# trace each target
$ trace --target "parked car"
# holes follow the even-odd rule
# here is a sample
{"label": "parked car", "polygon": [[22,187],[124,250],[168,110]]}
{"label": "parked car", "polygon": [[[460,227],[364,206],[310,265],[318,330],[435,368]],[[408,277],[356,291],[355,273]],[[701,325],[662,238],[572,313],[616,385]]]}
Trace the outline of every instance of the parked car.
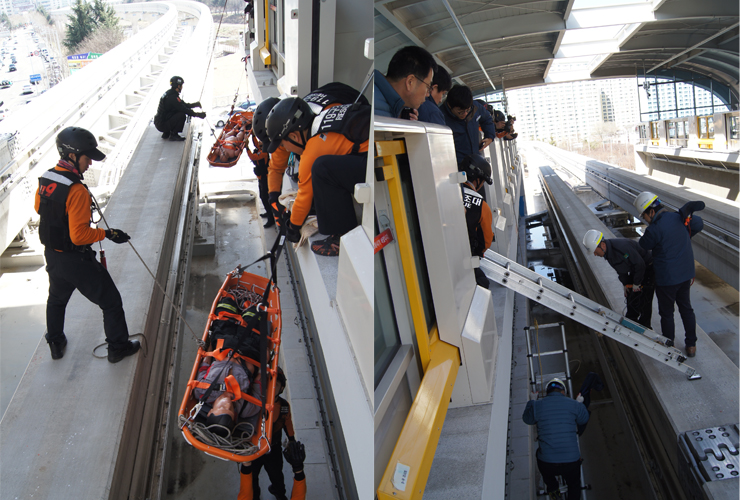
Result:
{"label": "parked car", "polygon": [[33,92],[31,85],[24,85],[21,95],[32,94]]}
{"label": "parked car", "polygon": [[11,87],[13,84],[13,82],[8,80],[2,80],[4,81],[0,82],[0,88],[3,89]]}
{"label": "parked car", "polygon": [[13,72],[17,70],[15,64],[10,64],[8,70],[9,72]]}

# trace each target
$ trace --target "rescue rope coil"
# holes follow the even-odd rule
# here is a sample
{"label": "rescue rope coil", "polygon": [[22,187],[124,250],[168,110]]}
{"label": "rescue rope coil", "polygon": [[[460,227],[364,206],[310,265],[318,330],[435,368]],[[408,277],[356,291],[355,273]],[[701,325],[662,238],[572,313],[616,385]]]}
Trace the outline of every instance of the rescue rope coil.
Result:
{"label": "rescue rope coil", "polygon": [[[181,429],[187,426],[191,433],[195,436],[203,443],[237,455],[251,455],[257,452],[259,448],[252,443],[251,439],[254,433],[254,427],[251,423],[244,421],[237,423],[233,430],[218,424],[207,425],[200,422],[191,421],[182,414],[178,418]],[[225,437],[213,431],[215,430],[226,435]]]}

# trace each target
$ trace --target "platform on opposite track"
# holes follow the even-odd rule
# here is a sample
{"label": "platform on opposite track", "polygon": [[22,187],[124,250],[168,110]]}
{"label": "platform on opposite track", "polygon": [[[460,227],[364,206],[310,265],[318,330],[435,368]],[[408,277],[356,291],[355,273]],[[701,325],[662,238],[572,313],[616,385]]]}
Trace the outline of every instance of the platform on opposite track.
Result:
{"label": "platform on opposite track", "polygon": [[[130,480],[124,457],[135,450],[151,360],[151,355],[160,313],[150,308],[157,295],[153,281],[128,244],[116,245],[105,239],[104,244],[110,273],[121,292],[130,335],[144,331],[146,339],[139,353],[116,364],[92,356],[92,348],[104,342],[102,314],[97,306],[75,292],[67,308],[65,326],[68,344],[62,360],[52,361],[47,344],[41,340],[0,423],[0,498],[46,498],[65,499],[126,497]],[[176,183],[181,165],[186,158],[190,143],[164,141],[150,124],[106,210],[109,226],[125,230],[149,267],[158,276],[168,271],[170,263],[165,243],[166,231],[175,199]],[[99,354],[106,355],[106,348],[100,348]],[[44,330],[34,333],[42,338]]]}

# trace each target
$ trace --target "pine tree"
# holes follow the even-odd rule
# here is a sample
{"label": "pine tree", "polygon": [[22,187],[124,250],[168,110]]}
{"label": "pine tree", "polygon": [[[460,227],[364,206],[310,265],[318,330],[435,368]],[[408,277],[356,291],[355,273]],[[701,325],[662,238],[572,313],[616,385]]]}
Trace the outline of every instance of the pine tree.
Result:
{"label": "pine tree", "polygon": [[73,14],[68,16],[68,22],[66,36],[63,43],[69,50],[74,51],[75,47],[80,44],[83,40],[93,32],[97,26],[89,5],[81,0],[76,0],[75,4],[72,8]]}
{"label": "pine tree", "polygon": [[95,21],[97,27],[117,28],[119,21],[115,9],[101,0],[94,0],[91,13]]}

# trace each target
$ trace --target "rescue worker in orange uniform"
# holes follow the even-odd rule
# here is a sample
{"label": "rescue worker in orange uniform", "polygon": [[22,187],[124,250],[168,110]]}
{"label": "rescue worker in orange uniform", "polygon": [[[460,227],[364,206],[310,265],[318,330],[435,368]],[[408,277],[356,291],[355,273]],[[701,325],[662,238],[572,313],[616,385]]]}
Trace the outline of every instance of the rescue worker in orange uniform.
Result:
{"label": "rescue worker in orange uniform", "polygon": [[[290,500],[305,500],[307,489],[303,463],[306,457],[304,445],[299,441],[291,441],[283,452],[286,460],[291,466],[294,476],[293,485]],[[259,493],[255,496],[253,489],[252,467],[251,463],[245,463],[240,466],[240,488],[238,500],[259,500]]]}
{"label": "rescue worker in orange uniform", "polygon": [[275,406],[273,412],[273,420],[271,446],[271,451],[252,462],[252,468],[253,491],[256,498],[260,497],[259,475],[263,465],[272,484],[267,488],[269,492],[279,500],[287,500],[283,472],[283,464],[281,448],[282,433],[284,429],[290,443],[295,441],[295,436],[289,403],[279,396],[285,388],[286,378],[282,369],[278,367],[276,386],[276,393]]}
{"label": "rescue worker in orange uniform", "polygon": [[[332,82],[316,89],[303,98],[315,115],[331,107],[344,104],[351,104],[357,101],[363,104],[369,105],[368,100],[355,89],[345,84],[338,82]],[[290,154],[284,147],[278,146],[270,156],[268,171],[268,184],[269,200],[277,225],[281,224],[283,214],[286,210],[278,200],[282,187],[283,176],[287,168]],[[269,147],[270,140],[267,134],[265,124],[267,115],[281,99],[270,97],[261,102],[255,111],[253,118],[253,130],[258,138],[263,144],[263,151]]]}
{"label": "rescue worker in orange uniform", "polygon": [[248,138],[246,150],[250,159],[255,166],[253,170],[258,179],[259,197],[266,211],[265,213],[260,215],[268,220],[264,225],[265,229],[275,225],[275,221],[273,217],[268,194],[268,182],[267,178],[268,172],[269,154],[264,151],[263,143],[257,137],[253,129],[250,133],[251,141],[254,148],[254,153],[249,146]]}
{"label": "rescue worker in orange uniform", "polygon": [[[489,206],[478,191],[482,188],[484,182],[492,185],[491,166],[485,158],[476,154],[472,154],[465,157],[461,163],[462,171],[466,173],[467,181],[461,186],[466,222],[471,250],[471,254],[482,258],[494,239],[492,227],[492,212]],[[489,285],[488,279],[480,268],[474,268],[476,283],[480,286],[487,289]]]}
{"label": "rescue worker in orange uniform", "polygon": [[[329,237],[324,240],[313,243],[311,247],[316,254],[327,256],[338,256],[340,237],[357,226],[353,200],[354,185],[365,181],[370,119],[370,106],[361,103],[336,106],[325,109],[317,116],[302,98],[287,98],[276,104],[267,117],[267,132],[271,142],[267,152],[275,152],[281,145],[288,151],[300,156],[298,190],[291,214],[286,236],[290,242],[300,241],[300,230],[314,202],[319,232]],[[321,191],[314,196],[314,177],[321,181]]]}
{"label": "rescue worker in orange uniform", "polygon": [[86,185],[82,183],[83,175],[94,161],[101,161],[106,157],[97,147],[97,142],[90,131],[76,127],[68,127],[57,134],[56,145],[61,157],[56,167],[44,173],[39,179],[39,187],[35,197],[35,209],[40,216],[39,235],[41,243],[45,246],[46,269],[49,276],[49,294],[46,310],[47,331],[46,338],[50,348],[52,359],[62,359],[67,341],[64,331],[64,322],[66,306],[73,292],[77,290],[89,300],[99,306],[103,312],[104,329],[108,346],[108,362],[115,363],[137,352],[140,347],[139,341],[130,341],[120,294],[106,268],[96,260],[91,244],[107,238],[118,244],[124,243],[130,239],[126,233],[117,229],[96,229],[89,227],[92,220],[92,200]]}

